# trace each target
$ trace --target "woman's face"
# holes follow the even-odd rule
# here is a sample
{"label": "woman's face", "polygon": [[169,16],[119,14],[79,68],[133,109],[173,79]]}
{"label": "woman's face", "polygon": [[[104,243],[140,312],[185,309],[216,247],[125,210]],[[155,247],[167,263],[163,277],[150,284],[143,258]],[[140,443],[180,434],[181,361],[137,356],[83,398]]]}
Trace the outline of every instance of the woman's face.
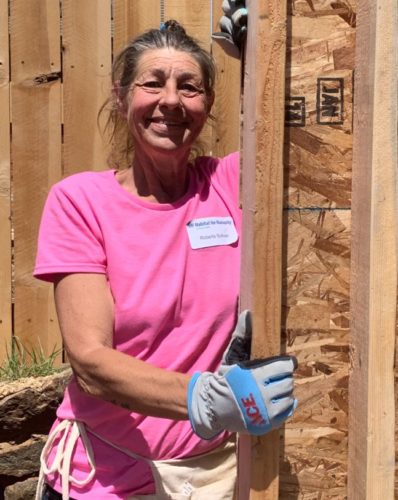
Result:
{"label": "woman's face", "polygon": [[130,91],[127,96],[126,113],[129,127],[134,139],[135,149],[152,154],[153,152],[172,153],[179,151],[188,152],[204,125],[211,107],[212,101],[204,92],[202,73],[199,65],[193,57],[185,52],[165,48],[145,51],[138,62],[136,77],[131,84]]}

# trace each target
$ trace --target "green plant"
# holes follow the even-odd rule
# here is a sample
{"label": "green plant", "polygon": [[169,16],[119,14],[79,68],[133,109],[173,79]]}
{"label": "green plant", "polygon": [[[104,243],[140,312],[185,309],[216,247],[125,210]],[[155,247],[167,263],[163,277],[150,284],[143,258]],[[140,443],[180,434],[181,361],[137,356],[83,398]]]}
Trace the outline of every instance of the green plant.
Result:
{"label": "green plant", "polygon": [[14,336],[11,347],[11,352],[7,351],[7,358],[0,368],[0,381],[11,381],[27,377],[36,377],[49,375],[62,370],[62,367],[55,367],[54,364],[58,356],[63,351],[54,347],[50,355],[45,354],[41,344],[38,349],[33,348],[29,350]]}

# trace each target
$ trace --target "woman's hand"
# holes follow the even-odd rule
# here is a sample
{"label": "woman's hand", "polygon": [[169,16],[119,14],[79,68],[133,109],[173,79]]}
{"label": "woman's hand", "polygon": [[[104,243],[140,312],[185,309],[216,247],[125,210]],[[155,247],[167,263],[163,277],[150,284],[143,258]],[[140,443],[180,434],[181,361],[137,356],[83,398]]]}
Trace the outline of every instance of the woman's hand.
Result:
{"label": "woman's hand", "polygon": [[204,372],[195,374],[190,381],[188,395],[189,416],[193,430],[203,439],[211,439],[224,430],[247,433],[254,435],[262,435],[279,426],[292,415],[297,405],[297,401],[293,394],[293,372],[297,366],[297,360],[293,357],[287,355],[242,362],[231,365],[222,365],[217,373]]}
{"label": "woman's hand", "polygon": [[212,34],[212,38],[219,43],[228,55],[239,58],[246,38],[247,28],[247,22],[248,12],[245,6],[245,0],[224,0],[222,5],[223,15],[220,20],[219,24],[221,31]]}

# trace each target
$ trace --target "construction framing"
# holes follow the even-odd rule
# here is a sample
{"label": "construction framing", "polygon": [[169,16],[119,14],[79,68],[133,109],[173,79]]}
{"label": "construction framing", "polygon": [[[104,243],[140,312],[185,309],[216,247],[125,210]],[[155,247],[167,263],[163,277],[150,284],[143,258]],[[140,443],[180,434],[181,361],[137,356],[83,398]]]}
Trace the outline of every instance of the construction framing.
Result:
{"label": "construction framing", "polygon": [[[325,306],[341,312],[341,302],[333,298],[335,291],[330,285],[326,302],[323,294],[317,294],[316,307],[303,303],[304,320],[295,315],[289,320],[289,312],[300,306],[292,300],[290,247],[294,247],[297,236],[291,217],[284,217],[282,212],[295,212],[300,222],[307,217],[307,228],[311,225],[310,216],[315,212],[323,224],[311,228],[320,261],[327,262],[322,250],[342,259],[344,247],[333,238],[345,233],[344,225],[322,237],[327,216],[344,221],[344,214],[350,211],[350,195],[344,196],[345,182],[336,183],[339,193],[333,193],[334,177],[321,174],[330,167],[336,177],[345,175],[343,169],[333,171],[333,164],[352,167],[351,307],[349,311],[352,319],[349,355],[349,371],[314,361],[327,376],[312,384],[302,384],[304,371],[298,370],[298,393],[303,415],[312,399],[321,400],[320,391],[332,394],[339,409],[348,409],[339,392],[349,377],[348,468],[348,492],[344,487],[327,490],[320,484],[317,498],[394,499],[395,450],[394,361],[396,328],[397,278],[397,60],[398,46],[396,2],[365,0],[350,10],[350,2],[332,2],[328,9],[320,9],[317,2],[307,2],[309,8],[295,12],[295,2],[289,2],[289,15],[285,10],[286,3],[272,0],[247,0],[250,16],[246,54],[243,138],[243,183],[242,198],[244,213],[242,284],[242,307],[251,307],[254,312],[254,356],[271,355],[289,348],[289,334],[306,335],[311,344],[308,323],[318,323],[319,337],[316,347],[322,346],[327,353],[334,349],[335,340],[322,341],[322,329],[331,331],[331,314],[326,322],[318,309]],[[272,433],[261,439],[240,439],[239,499],[263,499],[289,498],[287,489],[279,489],[279,464],[284,452],[278,444],[287,440],[289,426],[285,431]],[[312,85],[306,83],[309,77],[317,80],[313,87],[314,105],[305,96],[298,94],[294,79],[301,78],[300,92],[310,91]],[[333,271],[340,283],[344,283],[341,263],[334,262]],[[312,51],[312,76],[305,64],[306,51]],[[328,29],[333,29],[333,34],[324,44],[312,41],[328,37]],[[345,374],[331,387],[333,372]],[[299,344],[291,350],[300,357],[303,346]],[[316,66],[327,50],[328,63]],[[341,313],[334,327],[344,324]],[[345,21],[346,27],[341,30],[338,19]],[[351,85],[355,67],[355,87]],[[285,147],[282,138],[285,121]],[[306,171],[313,171],[311,182]],[[281,329],[288,336],[281,339]],[[305,247],[303,230],[300,239]],[[357,37],[354,53],[355,30]],[[285,164],[285,181],[282,173]]]}

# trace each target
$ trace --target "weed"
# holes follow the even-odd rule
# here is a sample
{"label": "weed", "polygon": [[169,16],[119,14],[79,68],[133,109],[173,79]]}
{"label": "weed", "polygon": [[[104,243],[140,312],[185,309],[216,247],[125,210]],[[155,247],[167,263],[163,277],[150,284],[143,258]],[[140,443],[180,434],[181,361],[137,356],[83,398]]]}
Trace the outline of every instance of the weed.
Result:
{"label": "weed", "polygon": [[53,348],[52,352],[48,355],[45,354],[41,345],[37,349],[33,348],[29,350],[14,336],[11,348],[11,354],[7,349],[7,358],[0,368],[0,381],[12,381],[27,377],[37,377],[49,375],[62,370],[62,367],[55,367],[54,364],[62,349]]}

